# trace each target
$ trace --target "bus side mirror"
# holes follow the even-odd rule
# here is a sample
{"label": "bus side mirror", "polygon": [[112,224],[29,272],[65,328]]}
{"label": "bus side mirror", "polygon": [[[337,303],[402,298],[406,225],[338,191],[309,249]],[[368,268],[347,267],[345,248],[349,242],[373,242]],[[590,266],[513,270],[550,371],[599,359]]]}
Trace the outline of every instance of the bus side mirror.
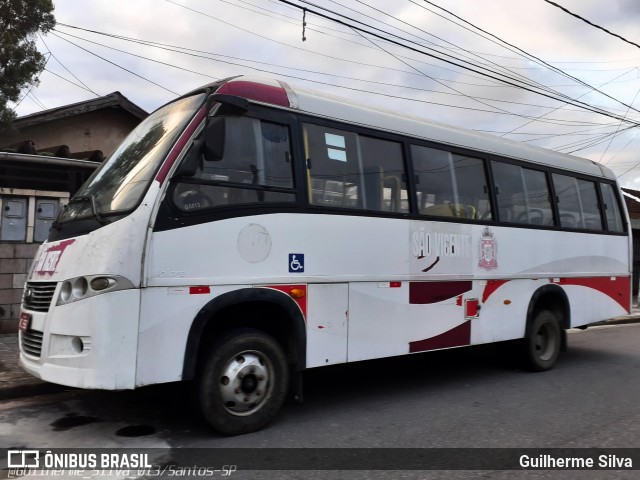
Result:
{"label": "bus side mirror", "polygon": [[205,132],[204,157],[206,161],[221,161],[224,155],[226,120],[224,117],[210,117]]}
{"label": "bus side mirror", "polygon": [[187,177],[193,177],[197,172],[200,165],[200,159],[201,159],[204,142],[203,138],[198,138],[193,143],[190,149],[178,167],[176,173],[174,174],[174,178]]}

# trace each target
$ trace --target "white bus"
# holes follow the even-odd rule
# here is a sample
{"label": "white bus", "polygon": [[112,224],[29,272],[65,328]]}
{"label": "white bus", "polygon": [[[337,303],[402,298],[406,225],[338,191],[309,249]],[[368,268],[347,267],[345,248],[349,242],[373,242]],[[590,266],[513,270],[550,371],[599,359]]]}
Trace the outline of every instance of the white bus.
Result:
{"label": "white bus", "polygon": [[169,103],[148,117],[72,198],[37,255],[26,284],[20,320],[20,363],[29,373],[48,381],[81,388],[128,389],[164,382],[195,380],[204,416],[216,431],[230,435],[256,431],[273,419],[289,392],[301,396],[301,372],[315,367],[507,340],[528,368],[541,372],[553,367],[566,341],[565,330],[630,312],[630,228],[614,174],[598,163],[369,107],[277,82],[238,77],[211,84]]}

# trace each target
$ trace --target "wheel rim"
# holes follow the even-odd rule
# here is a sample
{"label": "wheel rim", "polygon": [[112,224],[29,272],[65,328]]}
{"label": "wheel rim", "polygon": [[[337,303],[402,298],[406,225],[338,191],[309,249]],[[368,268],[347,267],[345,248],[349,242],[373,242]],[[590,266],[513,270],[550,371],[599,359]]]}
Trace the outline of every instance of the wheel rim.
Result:
{"label": "wheel rim", "polygon": [[552,359],[555,354],[558,340],[550,323],[542,323],[533,338],[534,342],[534,351],[537,357],[542,361],[548,361]]}
{"label": "wheel rim", "polygon": [[250,415],[256,412],[265,404],[271,393],[271,380],[273,368],[267,357],[256,351],[245,351],[236,355],[228,361],[222,371],[218,380],[219,389],[225,409],[233,415],[242,416]]}

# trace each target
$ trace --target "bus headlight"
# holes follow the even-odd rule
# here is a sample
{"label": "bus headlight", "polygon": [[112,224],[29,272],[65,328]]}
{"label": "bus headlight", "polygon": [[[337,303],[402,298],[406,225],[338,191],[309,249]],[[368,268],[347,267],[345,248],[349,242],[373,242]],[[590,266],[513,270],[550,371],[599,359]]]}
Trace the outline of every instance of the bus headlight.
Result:
{"label": "bus headlight", "polygon": [[85,277],[80,277],[73,280],[72,285],[72,296],[77,299],[84,298],[88,291],[88,283]]}
{"label": "bus headlight", "polygon": [[63,282],[58,296],[57,305],[63,305],[104,293],[108,292],[135,288],[132,282],[124,277],[113,275],[96,275],[94,276],[83,276],[70,279]]}
{"label": "bus headlight", "polygon": [[67,281],[65,281],[62,285],[59,298],[59,302],[61,301],[64,303],[68,302],[71,297],[72,293],[72,289],[71,282]]}

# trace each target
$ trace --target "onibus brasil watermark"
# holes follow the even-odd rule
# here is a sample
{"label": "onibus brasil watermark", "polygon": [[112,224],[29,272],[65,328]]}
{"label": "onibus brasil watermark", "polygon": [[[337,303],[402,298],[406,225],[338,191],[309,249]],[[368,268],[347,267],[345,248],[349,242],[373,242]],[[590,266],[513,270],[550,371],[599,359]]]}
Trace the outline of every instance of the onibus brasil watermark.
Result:
{"label": "onibus brasil watermark", "polygon": [[148,453],[123,452],[113,453],[81,453],[77,452],[63,453],[56,453],[49,451],[41,452],[37,449],[8,450],[7,455],[8,478],[18,478],[24,476],[63,477],[74,477],[89,478],[105,476],[166,476],[184,477],[195,476],[199,477],[230,476],[238,470],[236,465],[223,465],[219,468],[204,466],[155,465],[150,462]]}

